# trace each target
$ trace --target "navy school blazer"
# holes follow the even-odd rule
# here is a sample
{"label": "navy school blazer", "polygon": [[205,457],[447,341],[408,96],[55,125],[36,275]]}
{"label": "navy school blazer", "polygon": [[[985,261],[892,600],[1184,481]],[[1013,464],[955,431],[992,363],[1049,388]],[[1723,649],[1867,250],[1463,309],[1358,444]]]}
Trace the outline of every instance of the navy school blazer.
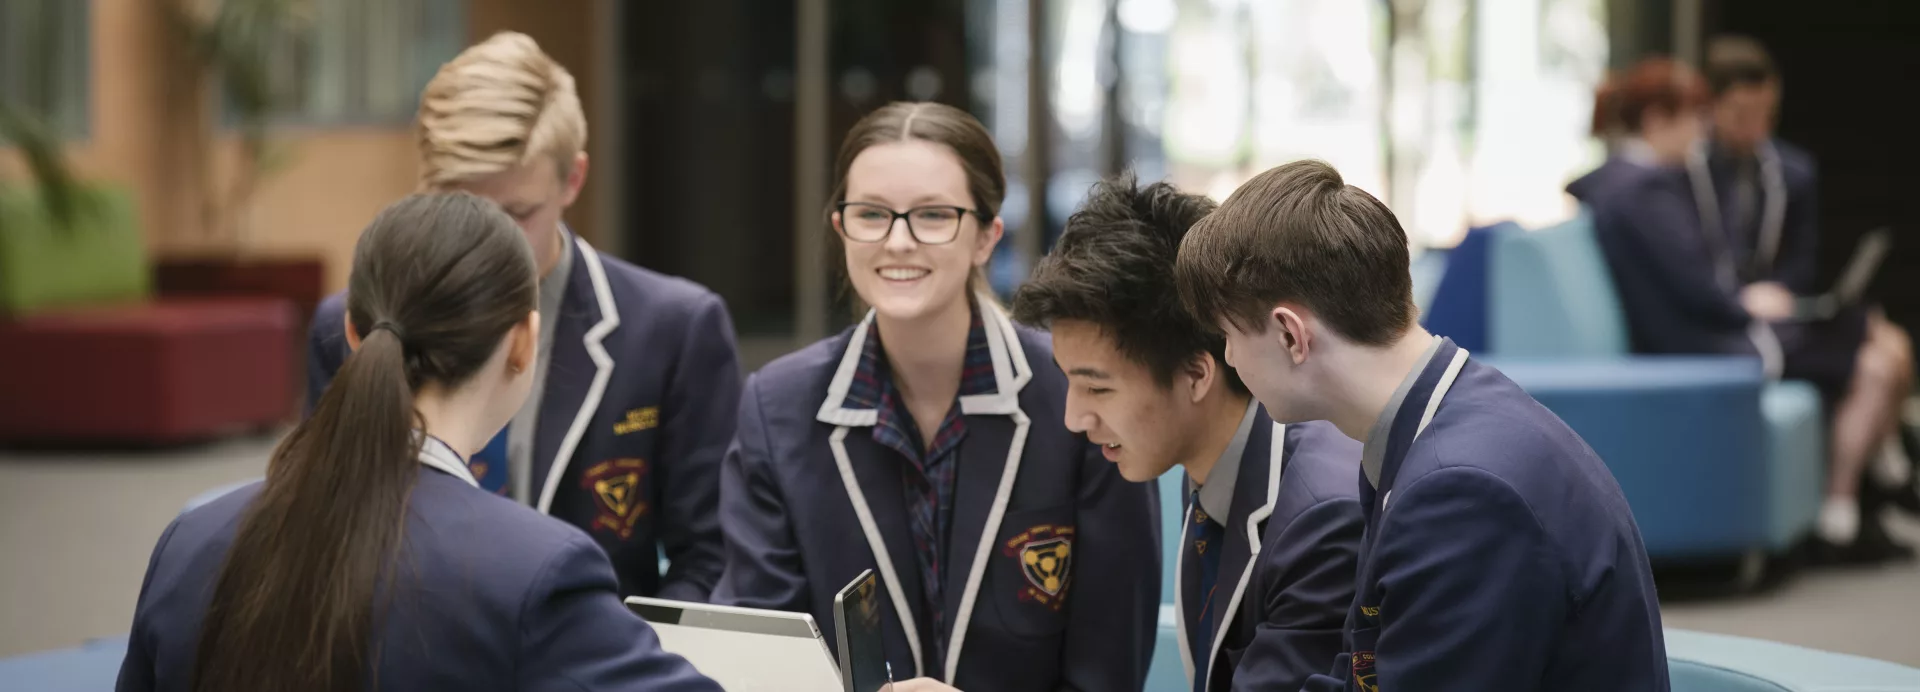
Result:
{"label": "navy school blazer", "polygon": [[1360,556],[1358,589],[1348,617],[1345,653],[1336,660],[1331,676],[1314,676],[1305,689],[1370,691],[1471,690],[1597,692],[1666,692],[1670,685],[1659,607],[1643,540],[1619,486],[1603,462],[1571,429],[1497,370],[1469,359],[1466,351],[1446,340],[1410,389],[1390,428],[1377,489],[1362,471],[1358,480],[1367,523]]}
{"label": "navy school blazer", "polygon": [[1609,157],[1596,169],[1570,182],[1565,188],[1566,192],[1590,208],[1602,203],[1644,172],[1655,167],[1641,164],[1619,155]]}
{"label": "navy school blazer", "polygon": [[[611,557],[624,594],[704,602],[725,564],[717,516],[719,463],[733,434],[742,378],[729,313],[719,296],[691,281],[662,275],[595,252],[585,241],[568,234],[576,248],[560,315],[542,317],[556,320],[551,360],[534,437],[534,508],[587,531]],[[309,410],[350,351],[344,337],[345,294],[329,296],[317,310],[308,340]],[[671,563],[663,579],[659,564],[662,551]]]}
{"label": "navy school blazer", "polygon": [[[438,470],[423,467],[410,496],[401,568],[394,574],[396,594],[377,639],[379,688],[389,690],[655,690],[665,692],[716,692],[721,689],[680,657],[663,651],[652,628],[621,604],[614,573],[604,553],[577,530]],[[240,521],[261,486],[254,483],[176,518],[158,540],[143,583],[117,688],[120,692],[189,691],[202,620]]]}
{"label": "navy school blazer", "polygon": [[1759,356],[1752,334],[1753,320],[1739,299],[1740,282],[1729,255],[1703,227],[1688,171],[1677,168],[1648,168],[1625,175],[1613,193],[1600,198],[1593,208],[1595,239],[1604,256],[1627,320],[1633,351],[1641,353],[1715,353]]}
{"label": "navy school blazer", "polygon": [[[1353,476],[1360,463],[1361,445],[1325,421],[1276,425],[1262,407],[1257,413],[1237,475],[1212,608],[1215,622],[1223,623],[1209,644],[1210,658],[1197,668],[1186,645],[1179,650],[1190,680],[1204,675],[1206,690],[1298,690],[1312,674],[1323,672],[1342,650],[1344,622],[1354,596],[1355,572],[1364,523]],[[1182,642],[1196,635],[1186,631],[1188,604],[1184,589],[1175,591]]]}
{"label": "navy school blazer", "polygon": [[1754,154],[1758,170],[1758,216],[1753,227],[1742,231],[1729,227],[1728,208],[1734,197],[1735,180],[1730,171],[1718,170],[1710,156],[1712,148],[1705,140],[1696,145],[1687,162],[1687,171],[1700,223],[1711,232],[1727,234],[1729,242],[1739,244],[1738,254],[1747,259],[1737,269],[1742,282],[1778,281],[1798,295],[1814,295],[1818,269],[1817,166],[1810,154],[1784,141],[1771,138],[1760,143]]}
{"label": "navy school blazer", "polygon": [[[724,463],[720,519],[727,537],[727,569],[713,599],[721,604],[811,613],[833,643],[833,596],[863,570],[876,569],[890,596],[883,622],[888,659],[895,677],[933,676],[967,692],[1141,690],[1152,651],[1160,590],[1156,495],[1151,484],[1128,484],[1086,439],[1061,425],[1067,381],[1051,363],[1050,340],[1044,333],[1016,325],[989,299],[980,303],[997,384],[996,393],[960,398],[969,431],[958,464],[946,580],[945,632],[918,632],[923,599],[902,487],[903,458],[870,438],[877,411],[841,408],[873,315],[851,329],[772,362],[749,379],[741,408],[740,431]],[[935,636],[947,642],[945,660],[934,660]],[[1056,573],[1040,574],[1044,564],[1058,564]]]}

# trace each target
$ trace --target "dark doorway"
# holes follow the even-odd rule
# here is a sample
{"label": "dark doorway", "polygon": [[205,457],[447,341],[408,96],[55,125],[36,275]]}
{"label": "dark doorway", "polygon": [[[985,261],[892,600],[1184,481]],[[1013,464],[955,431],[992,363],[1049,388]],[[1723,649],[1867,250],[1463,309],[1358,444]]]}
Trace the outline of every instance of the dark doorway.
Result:
{"label": "dark doorway", "polygon": [[628,258],[643,266],[696,281],[718,292],[726,301],[741,335],[786,334],[792,330],[792,243],[795,14],[792,0],[705,0],[701,2],[618,3],[621,26],[620,66],[625,98],[622,127],[625,178],[619,194]]}
{"label": "dark doorway", "polygon": [[[705,284],[726,299],[741,337],[785,337],[794,331],[795,49],[796,6],[792,0],[711,0],[702,2],[620,3],[620,66],[624,88],[622,153],[625,173],[620,202],[628,257],[640,265]],[[969,107],[965,3],[961,0],[830,0],[830,151],[858,118],[891,100],[927,100]],[[835,309],[835,327],[846,323],[846,309]],[[833,258],[822,258],[825,269],[833,266]],[[829,293],[841,295],[837,282]]]}
{"label": "dark doorway", "polygon": [[1913,38],[1920,35],[1920,4],[1907,0],[1858,0],[1840,3],[1810,3],[1799,0],[1718,0],[1707,3],[1703,25],[1709,37],[1722,33],[1746,34],[1764,43],[1782,72],[1783,97],[1778,136],[1812,152],[1819,166],[1820,261],[1823,282],[1833,282],[1864,232],[1884,225],[1893,228],[1897,244],[1878,277],[1873,295],[1885,306],[1889,316],[1915,334],[1920,326],[1920,283],[1912,280],[1920,266],[1920,166],[1920,129],[1910,92],[1920,69],[1920,55]]}

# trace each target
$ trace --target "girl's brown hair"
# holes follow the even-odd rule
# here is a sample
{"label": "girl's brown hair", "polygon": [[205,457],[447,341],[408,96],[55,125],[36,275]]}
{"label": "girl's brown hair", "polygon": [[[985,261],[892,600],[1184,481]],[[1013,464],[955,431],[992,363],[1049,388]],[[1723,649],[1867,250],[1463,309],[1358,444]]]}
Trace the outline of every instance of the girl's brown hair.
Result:
{"label": "girl's brown hair", "polygon": [[1665,57],[1652,57],[1641,60],[1625,73],[1610,76],[1596,93],[1593,135],[1603,137],[1639,134],[1643,126],[1645,116],[1650,109],[1673,115],[1703,108],[1709,103],[1709,93],[1705,79],[1696,71],[1686,65]]}
{"label": "girl's brown hair", "polygon": [[[830,216],[839,203],[845,201],[848,175],[853,161],[865,150],[876,145],[913,139],[944,145],[953,151],[959,159],[967,180],[973,208],[982,227],[996,219],[1006,191],[1006,182],[1000,153],[990,134],[978,120],[963,110],[944,104],[928,102],[895,102],[868,114],[851,128],[840,147],[834,170],[834,183],[827,212]],[[976,292],[985,290],[986,278],[980,267],[975,267],[969,282],[970,288]],[[829,224],[830,248],[837,259],[844,252],[843,241]],[[844,261],[834,261],[838,271],[844,272]],[[842,274],[842,289],[849,284]]]}
{"label": "girl's brown hair", "polygon": [[354,332],[364,336],[306,420],[295,428],[273,453],[263,488],[247,509],[214,586],[197,645],[192,690],[228,692],[343,692],[377,685],[380,620],[397,589],[391,577],[403,543],[408,500],[420,469],[418,457],[425,425],[414,409],[415,392],[427,384],[454,390],[481,371],[508,332],[535,310],[537,289],[532,251],[512,219],[490,201],[465,193],[414,195],[386,208],[359,237],[346,301]]}

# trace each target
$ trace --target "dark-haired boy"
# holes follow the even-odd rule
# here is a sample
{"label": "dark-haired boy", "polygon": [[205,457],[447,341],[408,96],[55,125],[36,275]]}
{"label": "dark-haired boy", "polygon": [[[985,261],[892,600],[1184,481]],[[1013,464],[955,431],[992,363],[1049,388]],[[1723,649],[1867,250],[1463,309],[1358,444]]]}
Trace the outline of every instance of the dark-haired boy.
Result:
{"label": "dark-haired boy", "polygon": [[1325,422],[1276,425],[1224,361],[1224,340],[1182,307],[1172,279],[1177,248],[1187,229],[1213,209],[1212,201],[1158,183],[1141,188],[1127,177],[1097,184],[1084,208],[1071,217],[1058,243],[1013,301],[1019,320],[1051,326],[1055,359],[1071,383],[1065,410],[1066,426],[1103,445],[1105,454],[1131,482],[1151,481],[1179,465],[1188,475],[1188,505],[1179,543],[1177,602],[1183,661],[1194,690],[1296,690],[1342,651],[1341,632],[1354,591],[1354,573],[1363,524],[1354,473],[1361,447]]}
{"label": "dark-haired boy", "polygon": [[1364,444],[1359,482],[1366,523],[1355,602],[1347,623],[1345,656],[1334,662],[1332,676],[1315,676],[1306,689],[1411,692],[1426,690],[1663,692],[1670,687],[1659,608],[1642,538],[1619,486],[1601,460],[1568,426],[1495,369],[1469,358],[1467,351],[1415,325],[1406,235],[1390,210],[1322,162],[1306,161],[1279,166],[1248,181],[1183,239],[1174,278],[1191,312],[1225,332],[1228,360],[1277,421],[1326,420]]}

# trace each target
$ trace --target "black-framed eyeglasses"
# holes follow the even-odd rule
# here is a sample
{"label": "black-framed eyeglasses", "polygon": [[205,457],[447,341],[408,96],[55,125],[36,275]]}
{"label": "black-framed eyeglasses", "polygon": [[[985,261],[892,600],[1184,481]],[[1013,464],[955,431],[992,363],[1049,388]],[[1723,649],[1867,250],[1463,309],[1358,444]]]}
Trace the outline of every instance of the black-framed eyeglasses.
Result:
{"label": "black-framed eyeglasses", "polygon": [[880,242],[887,238],[895,222],[904,218],[911,237],[918,243],[926,245],[939,245],[953,242],[958,237],[962,219],[969,213],[987,220],[985,216],[976,210],[958,206],[932,205],[914,207],[903,212],[880,205],[860,202],[840,202],[835,206],[841,217],[840,232],[848,241],[864,243]]}

